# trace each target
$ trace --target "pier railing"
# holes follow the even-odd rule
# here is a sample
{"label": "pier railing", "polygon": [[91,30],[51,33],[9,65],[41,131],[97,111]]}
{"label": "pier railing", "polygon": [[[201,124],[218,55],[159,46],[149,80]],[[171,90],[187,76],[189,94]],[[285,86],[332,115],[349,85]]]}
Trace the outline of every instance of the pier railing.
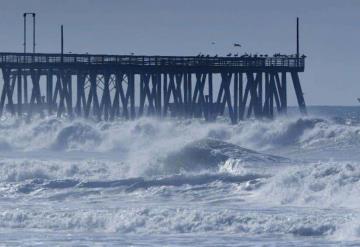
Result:
{"label": "pier railing", "polygon": [[235,68],[242,67],[247,68],[251,67],[256,68],[292,68],[300,70],[304,70],[305,57],[288,56],[260,57],[251,56],[231,57],[201,56],[146,56],[124,55],[101,55],[79,54],[62,54],[37,53],[33,54],[29,53],[0,53],[0,65],[9,65],[13,64],[24,65],[36,64],[43,65],[57,65],[61,64],[72,65],[108,65],[131,66],[155,66],[153,67],[164,66],[191,67],[205,66],[210,67],[224,67]]}

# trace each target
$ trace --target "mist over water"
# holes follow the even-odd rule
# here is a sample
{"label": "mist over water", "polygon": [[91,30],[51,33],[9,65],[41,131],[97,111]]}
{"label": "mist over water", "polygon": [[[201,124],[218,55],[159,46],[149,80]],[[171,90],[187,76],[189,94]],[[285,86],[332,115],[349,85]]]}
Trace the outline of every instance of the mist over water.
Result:
{"label": "mist over water", "polygon": [[5,116],[0,122],[0,237],[8,244],[21,243],[26,237],[29,244],[82,244],[127,245],[132,244],[161,245],[224,245],[225,240],[227,245],[267,244],[279,246],[311,246],[320,244],[339,245],[355,245],[360,243],[359,204],[360,186],[360,108],[312,107],[308,117],[291,116],[277,118],[273,120],[248,120],[232,126],[224,118],[212,123],[197,120],[143,118],[133,121],[95,122],[81,119],[70,120],[51,117],[34,119],[30,122]]}

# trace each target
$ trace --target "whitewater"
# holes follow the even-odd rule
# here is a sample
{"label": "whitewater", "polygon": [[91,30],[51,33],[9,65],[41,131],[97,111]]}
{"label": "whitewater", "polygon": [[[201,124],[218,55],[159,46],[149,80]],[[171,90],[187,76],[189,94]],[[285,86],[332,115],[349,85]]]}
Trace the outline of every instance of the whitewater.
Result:
{"label": "whitewater", "polygon": [[1,117],[0,123],[0,244],[5,245],[45,246],[58,245],[125,246],[130,245],[157,246],[360,246],[360,107],[309,107],[309,115],[305,117],[294,113],[271,120],[247,120],[231,126],[225,118],[209,123],[199,120],[141,118],[133,121],[96,122],[91,120],[58,118],[54,116],[34,118],[30,121],[9,116]]}

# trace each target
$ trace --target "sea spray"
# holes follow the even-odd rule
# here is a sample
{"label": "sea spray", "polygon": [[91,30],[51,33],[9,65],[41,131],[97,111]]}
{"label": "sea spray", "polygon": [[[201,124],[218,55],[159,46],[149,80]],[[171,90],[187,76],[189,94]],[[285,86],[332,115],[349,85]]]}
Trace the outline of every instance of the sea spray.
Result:
{"label": "sea spray", "polygon": [[[49,117],[34,119],[28,123],[8,118],[0,124],[0,192],[1,205],[0,226],[4,231],[45,232],[60,239],[70,231],[89,237],[95,234],[108,238],[157,235],[162,236],[208,235],[225,237],[234,234],[242,238],[267,239],[278,244],[279,239],[268,239],[272,236],[301,242],[315,238],[321,241],[342,241],[348,236],[353,242],[359,239],[357,219],[360,215],[358,211],[359,163],[351,152],[359,147],[359,126],[342,121],[316,117],[281,117],[271,121],[249,120],[231,126],[225,121],[207,123],[201,120],[166,119],[161,121],[150,118],[143,118],[132,121],[97,122],[83,119],[62,119]],[[342,152],[349,160],[332,158],[335,151]],[[320,157],[314,161],[314,152]]]}

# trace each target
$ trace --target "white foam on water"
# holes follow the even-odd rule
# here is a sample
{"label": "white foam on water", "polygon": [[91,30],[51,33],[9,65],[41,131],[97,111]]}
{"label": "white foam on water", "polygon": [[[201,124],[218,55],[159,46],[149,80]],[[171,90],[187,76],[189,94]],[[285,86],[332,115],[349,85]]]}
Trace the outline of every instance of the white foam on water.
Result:
{"label": "white foam on water", "polygon": [[47,149],[59,151],[69,151],[73,150],[107,152],[114,151],[135,151],[138,159],[148,159],[147,151],[158,155],[169,150],[175,150],[189,142],[207,137],[229,142],[258,151],[289,146],[299,146],[303,149],[321,147],[346,148],[360,145],[360,126],[356,125],[339,124],[330,120],[315,118],[281,118],[271,121],[258,121],[252,120],[241,122],[237,125],[229,125],[225,120],[212,123],[205,123],[201,120],[158,120],[150,118],[143,118],[132,121],[117,121],[108,123],[77,120],[58,119],[54,117],[48,117],[44,119],[34,119],[31,123],[9,119],[0,123],[0,150],[11,149],[26,151]]}
{"label": "white foam on water", "polygon": [[360,189],[360,166],[358,162],[319,162],[289,167],[278,171],[271,180],[269,184],[264,188],[260,198],[281,204],[287,204],[303,206],[309,206],[333,208],[338,208],[342,207],[356,209],[360,209],[359,205]]}
{"label": "white foam on water", "polygon": [[[186,120],[174,119],[160,120],[144,118],[133,121],[95,122],[78,119],[74,121],[49,117],[44,119],[35,119],[29,123],[10,118],[0,122],[0,202],[2,209],[0,216],[0,229],[12,230],[19,229],[49,231],[97,232],[131,234],[208,234],[212,233],[235,234],[242,236],[289,236],[293,238],[319,238],[328,241],[359,240],[359,227],[360,165],[356,158],[349,157],[348,161],[323,157],[316,161],[307,159],[306,152],[332,151],[353,150],[360,146],[360,127],[355,124],[345,124],[318,118],[281,118],[271,121],[250,120],[231,126],[224,120],[208,124],[200,120]],[[289,160],[274,154],[290,154]],[[291,160],[292,153],[297,159]]]}
{"label": "white foam on water", "polygon": [[288,234],[298,236],[327,236],[333,234],[338,226],[344,221],[341,217],[329,214],[318,210],[317,215],[309,215],[305,210],[301,216],[291,211],[285,214],[278,211],[266,212],[259,212],[237,211],[232,209],[216,210],[212,210],[190,207],[186,208],[173,206],[173,208],[152,208],[136,207],[124,209],[92,209],[66,210],[58,211],[46,209],[41,211],[35,210],[5,210],[0,213],[0,227],[5,228],[26,228],[60,230],[64,231],[69,230],[88,231],[97,230],[103,232],[138,233],[148,234],[221,232],[245,235]]}

